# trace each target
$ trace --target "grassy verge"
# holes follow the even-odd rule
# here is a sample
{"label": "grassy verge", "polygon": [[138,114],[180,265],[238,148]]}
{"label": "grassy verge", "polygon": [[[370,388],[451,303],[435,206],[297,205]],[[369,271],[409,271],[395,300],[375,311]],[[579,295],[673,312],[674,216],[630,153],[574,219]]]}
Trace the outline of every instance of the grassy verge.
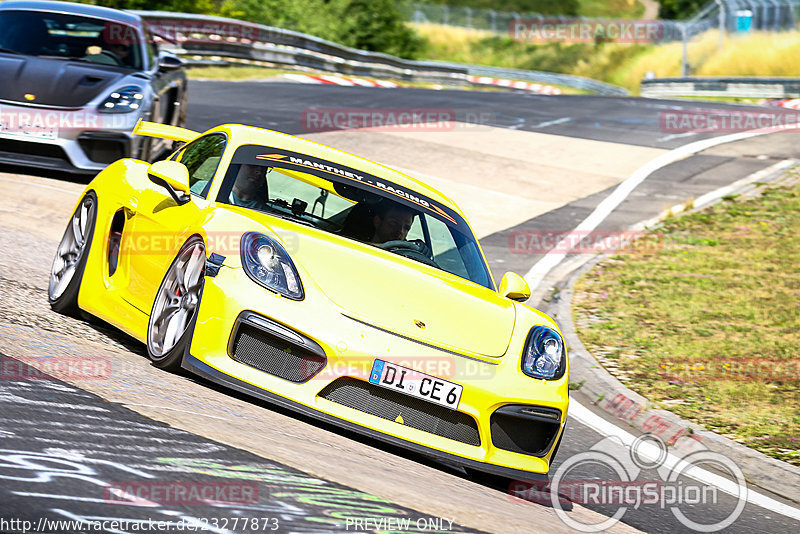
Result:
{"label": "grassy verge", "polygon": [[230,81],[259,79],[276,77],[295,71],[284,70],[255,66],[237,66],[224,67],[220,66],[198,67],[192,67],[186,71],[189,79],[216,80]]}
{"label": "grassy verge", "polygon": [[580,7],[579,12],[582,17],[598,17],[618,19],[626,19],[641,18],[645,11],[645,6],[638,0],[579,0]]}
{"label": "grassy verge", "polygon": [[662,407],[776,458],[800,465],[800,312],[800,241],[796,237],[800,231],[800,171],[792,170],[795,185],[766,187],[760,196],[743,200],[731,198],[707,210],[668,220],[663,226],[637,242],[631,253],[617,255],[601,262],[576,284],[573,312],[580,337],[602,364],[631,388]]}
{"label": "grassy verge", "polygon": [[[424,37],[427,44],[423,54],[426,58],[440,60],[534,70],[542,70],[584,76],[622,86],[637,94],[646,72],[653,72],[658,77],[681,76],[682,43],[678,42],[655,45],[647,44],[571,44],[559,43],[537,44],[516,42],[509,38],[480,31],[426,24],[416,26],[417,31]],[[714,29],[693,39],[688,46],[688,59],[693,76],[796,76],[800,69],[800,55],[792,53],[800,47],[800,32],[766,33],[755,32],[745,36],[727,36],[722,51],[718,46],[718,33]]]}
{"label": "grassy verge", "polygon": [[427,44],[423,55],[428,59],[530,70],[539,70],[584,76],[621,85],[627,83],[626,76],[630,62],[647,49],[646,45],[612,44],[597,45],[581,43],[569,44],[559,43],[537,44],[515,42],[507,37],[494,35],[489,32],[427,24],[415,25],[418,32],[424,37]]}

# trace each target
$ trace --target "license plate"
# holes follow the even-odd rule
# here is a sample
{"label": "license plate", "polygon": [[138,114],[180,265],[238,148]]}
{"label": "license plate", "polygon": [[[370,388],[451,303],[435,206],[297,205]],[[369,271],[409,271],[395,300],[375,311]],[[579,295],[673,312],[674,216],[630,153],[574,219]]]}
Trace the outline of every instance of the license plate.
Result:
{"label": "license plate", "polygon": [[463,386],[405,367],[381,360],[375,359],[370,375],[369,382],[380,386],[441,405],[454,410],[458,407],[463,389]]}
{"label": "license plate", "polygon": [[0,109],[0,135],[18,138],[24,138],[42,140],[55,140],[58,138],[59,130],[57,126],[48,126],[44,124],[31,123],[24,121],[21,113],[12,115],[5,111],[5,117],[2,109]]}

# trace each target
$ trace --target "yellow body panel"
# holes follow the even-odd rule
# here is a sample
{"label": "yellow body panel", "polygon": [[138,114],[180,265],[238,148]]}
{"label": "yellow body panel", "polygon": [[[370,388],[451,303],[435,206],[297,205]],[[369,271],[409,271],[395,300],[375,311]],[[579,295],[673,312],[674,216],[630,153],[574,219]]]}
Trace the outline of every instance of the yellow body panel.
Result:
{"label": "yellow body panel", "polygon": [[[192,201],[180,206],[147,178],[148,163],[128,159],[111,164],[87,186],[98,195],[97,223],[78,298],[79,307],[145,342],[149,315],[158,286],[182,244],[194,234],[203,237],[207,253],[226,256],[217,276],[207,276],[189,350],[191,356],[217,373],[343,421],[459,458],[530,473],[547,474],[553,447],[541,458],[495,447],[490,432],[490,415],[501,406],[519,404],[556,408],[562,413],[558,435],[562,434],[568,406],[568,371],[558,380],[535,380],[521,373],[520,360],[529,330],[536,324],[558,329],[548,316],[470,281],[386,251],[276,217],[192,196]],[[390,360],[464,386],[458,410],[476,419],[482,443],[478,447],[412,428],[404,423],[377,417],[319,397],[320,390],[343,375],[365,380],[375,358]],[[305,383],[290,382],[233,360],[230,349],[235,322],[242,312],[252,312],[283,325],[317,342],[326,353],[327,367]],[[207,197],[214,200],[235,148],[246,143],[287,149],[357,168],[423,194],[461,213],[452,201],[432,188],[398,172],[335,149],[280,133],[230,124],[209,131],[225,133],[229,140]],[[306,295],[298,302],[278,295],[253,282],[243,270],[237,250],[238,238],[247,231],[258,231],[281,241],[296,265]],[[125,220],[118,269],[111,275],[108,268],[109,234],[116,213]],[[140,132],[175,139],[181,132],[157,129],[145,123]],[[413,324],[415,319],[427,324],[423,331]]]}

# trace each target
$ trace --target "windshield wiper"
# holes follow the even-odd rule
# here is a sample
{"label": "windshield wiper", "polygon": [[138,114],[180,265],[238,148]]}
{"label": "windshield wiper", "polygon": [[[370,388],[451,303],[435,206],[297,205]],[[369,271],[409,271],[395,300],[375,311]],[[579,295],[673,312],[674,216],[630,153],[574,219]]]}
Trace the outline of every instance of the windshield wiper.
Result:
{"label": "windshield wiper", "polygon": [[5,53],[19,55],[26,55],[16,50],[9,49],[0,47],[0,52]]}

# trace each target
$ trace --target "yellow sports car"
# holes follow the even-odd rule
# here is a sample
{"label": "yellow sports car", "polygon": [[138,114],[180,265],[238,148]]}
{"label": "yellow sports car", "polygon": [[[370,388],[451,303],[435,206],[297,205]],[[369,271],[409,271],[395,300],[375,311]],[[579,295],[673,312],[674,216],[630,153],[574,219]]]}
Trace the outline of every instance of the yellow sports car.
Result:
{"label": "yellow sports car", "polygon": [[182,367],[217,383],[470,470],[529,480],[545,480],[565,425],[568,402],[568,361],[561,334],[551,318],[523,304],[531,291],[520,276],[508,272],[497,289],[479,244],[459,208],[447,196],[406,175],[364,159],[293,136],[244,125],[221,125],[202,134],[172,126],[140,121],[133,133],[187,143],[167,159],[153,164],[126,158],[111,164],[89,184],[78,203],[56,253],[49,285],[49,300],[54,311],[70,314],[88,313],[110,323],[145,343],[153,364],[168,371]]}

